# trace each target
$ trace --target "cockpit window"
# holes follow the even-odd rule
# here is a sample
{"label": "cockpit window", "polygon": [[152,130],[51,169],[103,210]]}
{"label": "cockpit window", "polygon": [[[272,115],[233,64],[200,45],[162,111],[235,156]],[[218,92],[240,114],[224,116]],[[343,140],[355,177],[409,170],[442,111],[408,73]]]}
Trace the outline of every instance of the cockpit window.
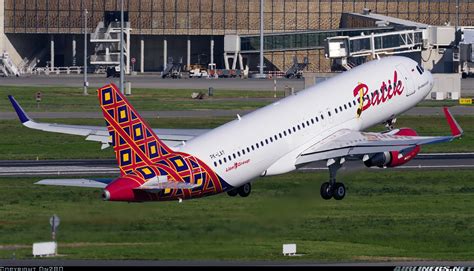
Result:
{"label": "cockpit window", "polygon": [[421,76],[423,74],[424,70],[421,66],[417,65],[416,68],[420,74]]}

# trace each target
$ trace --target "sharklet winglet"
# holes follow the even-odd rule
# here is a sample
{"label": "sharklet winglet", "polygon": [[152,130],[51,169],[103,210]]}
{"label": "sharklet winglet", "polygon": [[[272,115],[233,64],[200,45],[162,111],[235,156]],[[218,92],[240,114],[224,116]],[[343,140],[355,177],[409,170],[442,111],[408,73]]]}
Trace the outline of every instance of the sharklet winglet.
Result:
{"label": "sharklet winglet", "polygon": [[445,116],[450,128],[452,136],[456,138],[462,136],[463,132],[462,128],[461,127],[454,118],[447,107],[444,107],[443,109]]}
{"label": "sharklet winglet", "polygon": [[19,118],[22,123],[25,123],[29,121],[33,121],[22,108],[12,95],[8,95],[8,97]]}

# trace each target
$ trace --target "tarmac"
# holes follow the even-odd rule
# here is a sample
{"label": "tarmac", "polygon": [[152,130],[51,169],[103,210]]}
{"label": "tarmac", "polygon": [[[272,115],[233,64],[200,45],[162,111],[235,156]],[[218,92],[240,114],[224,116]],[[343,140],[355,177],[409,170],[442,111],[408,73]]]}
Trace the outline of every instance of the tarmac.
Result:
{"label": "tarmac", "polygon": [[[119,171],[115,159],[109,159],[97,160],[93,159],[87,160],[82,159],[80,160],[50,160],[28,161],[20,160],[16,161],[8,160],[0,161],[0,177],[57,177],[59,178],[79,176],[119,176]],[[406,164],[389,170],[422,170],[445,169],[451,170],[468,169],[474,169],[474,153],[438,153],[428,154],[420,154]],[[346,162],[340,172],[348,171],[367,170],[388,170],[377,168],[366,168],[360,160]],[[318,161],[297,169],[300,171],[327,171],[326,161]]]}
{"label": "tarmac", "polygon": [[[273,91],[274,87],[274,79],[268,79],[264,80],[260,79],[222,78],[216,79],[198,78],[182,79],[163,79],[158,75],[148,74],[146,75],[126,76],[126,82],[130,82],[133,88],[194,89],[207,89],[212,86],[214,89],[231,90],[261,90]],[[1,78],[0,83],[1,86],[31,86],[35,87],[50,86],[79,87],[83,87],[83,75],[72,74],[70,75],[53,75],[49,76],[41,75],[34,75],[18,77],[9,77]],[[96,75],[88,75],[88,80],[90,88],[99,88],[111,82],[119,85],[119,78],[106,78],[105,74]],[[297,91],[304,88],[304,79],[297,79],[275,78],[278,90],[283,90],[285,86],[292,87]],[[465,79],[461,79],[461,96],[474,96],[474,77],[470,77]]]}
{"label": "tarmac", "polygon": [[[214,89],[231,90],[266,90],[273,91],[274,87],[274,80],[270,79],[263,80],[259,79],[224,78],[214,79],[201,78],[179,79],[163,79],[158,75],[138,75],[136,76],[126,76],[126,82],[130,82],[133,88],[190,89],[207,89],[212,86]],[[51,76],[33,76],[11,77],[1,78],[0,85],[5,86],[34,86],[39,88],[43,86],[83,87],[83,75],[53,75]],[[90,89],[101,87],[112,82],[119,86],[119,78],[108,78],[104,75],[89,75],[88,80]],[[283,90],[285,86],[294,87],[296,92],[304,88],[304,79],[293,79],[277,78],[277,90]]]}
{"label": "tarmac", "polygon": [[[230,110],[224,110],[214,109],[210,110],[204,109],[198,110],[188,110],[166,111],[140,111],[140,115],[145,118],[198,118],[221,117],[226,117],[235,116],[238,114],[242,116],[253,111],[254,110],[240,110],[236,109]],[[76,118],[85,119],[102,119],[103,117],[102,112],[96,111],[98,112],[27,112],[30,117],[34,119],[72,119]],[[415,107],[402,114],[406,116],[445,116],[441,107]],[[454,115],[474,115],[474,106],[450,106],[450,112]],[[17,119],[17,116],[13,109],[8,112],[0,112],[0,120],[8,120]]]}

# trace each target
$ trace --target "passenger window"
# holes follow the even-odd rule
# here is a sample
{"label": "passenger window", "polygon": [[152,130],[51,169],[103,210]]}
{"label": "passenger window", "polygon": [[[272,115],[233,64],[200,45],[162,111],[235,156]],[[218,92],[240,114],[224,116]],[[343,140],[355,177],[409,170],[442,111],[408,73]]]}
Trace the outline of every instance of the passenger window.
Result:
{"label": "passenger window", "polygon": [[242,152],[243,155],[245,155],[245,149],[243,149]]}
{"label": "passenger window", "polygon": [[283,132],[284,136],[288,136],[287,135],[286,131]]}
{"label": "passenger window", "polygon": [[222,165],[222,160],[219,160],[219,164]]}
{"label": "passenger window", "polygon": [[254,145],[251,146],[252,150],[255,150]]}
{"label": "passenger window", "polygon": [[335,113],[338,113],[338,111],[336,107],[335,109]]}
{"label": "passenger window", "polygon": [[223,159],[225,164],[227,161],[225,157]]}
{"label": "passenger window", "polygon": [[282,138],[282,133],[279,133],[279,137]]}
{"label": "passenger window", "polygon": [[217,162],[214,161],[214,166],[217,167]]}
{"label": "passenger window", "polygon": [[311,123],[314,124],[315,123],[314,119],[311,119]]}
{"label": "passenger window", "polygon": [[235,160],[236,158],[236,154],[234,152],[233,157]]}

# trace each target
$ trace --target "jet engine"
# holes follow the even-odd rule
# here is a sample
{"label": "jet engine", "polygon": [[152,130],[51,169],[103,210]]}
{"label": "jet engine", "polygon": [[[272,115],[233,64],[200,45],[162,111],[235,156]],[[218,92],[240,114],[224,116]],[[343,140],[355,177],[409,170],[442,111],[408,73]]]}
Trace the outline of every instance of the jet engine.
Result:
{"label": "jet engine", "polygon": [[[415,157],[420,151],[421,147],[417,145],[415,146],[409,147],[400,151],[394,151],[379,153],[374,154],[364,161],[365,166],[370,167],[396,167],[402,165],[406,163]],[[402,128],[395,131],[392,135],[403,136],[418,136],[415,130],[408,128]]]}

